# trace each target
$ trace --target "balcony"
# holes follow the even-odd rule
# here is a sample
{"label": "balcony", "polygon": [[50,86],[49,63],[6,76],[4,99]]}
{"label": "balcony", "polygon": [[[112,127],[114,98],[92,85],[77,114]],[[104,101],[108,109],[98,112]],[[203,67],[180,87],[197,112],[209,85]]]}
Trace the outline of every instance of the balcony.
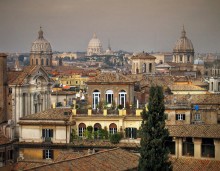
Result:
{"label": "balcony", "polygon": [[51,137],[42,137],[42,142],[47,143],[52,143],[53,142],[53,138]]}

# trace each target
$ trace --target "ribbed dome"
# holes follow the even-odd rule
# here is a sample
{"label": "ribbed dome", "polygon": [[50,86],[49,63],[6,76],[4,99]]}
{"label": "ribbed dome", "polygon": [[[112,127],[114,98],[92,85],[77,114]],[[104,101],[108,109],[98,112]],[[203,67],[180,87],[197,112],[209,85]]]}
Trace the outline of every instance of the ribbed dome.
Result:
{"label": "ribbed dome", "polygon": [[100,41],[97,37],[96,34],[94,34],[92,39],[90,41],[88,45],[87,51],[87,55],[91,56],[92,55],[96,54],[97,55],[101,55],[102,53],[102,46]]}
{"label": "ribbed dome", "polygon": [[45,38],[44,40],[43,33],[41,26],[40,29],[38,33],[39,35],[37,40],[36,40],[32,43],[31,52],[41,52],[48,53],[52,53],[52,49],[50,44]]}
{"label": "ribbed dome", "polygon": [[194,52],[193,44],[192,44],[191,40],[186,37],[186,33],[184,29],[184,28],[183,26],[182,35],[180,39],[179,39],[175,45],[174,50],[173,48],[173,52]]}
{"label": "ribbed dome", "polygon": [[101,42],[97,37],[95,33],[93,36],[93,37],[89,42],[88,47],[101,47],[102,45],[101,46]]}

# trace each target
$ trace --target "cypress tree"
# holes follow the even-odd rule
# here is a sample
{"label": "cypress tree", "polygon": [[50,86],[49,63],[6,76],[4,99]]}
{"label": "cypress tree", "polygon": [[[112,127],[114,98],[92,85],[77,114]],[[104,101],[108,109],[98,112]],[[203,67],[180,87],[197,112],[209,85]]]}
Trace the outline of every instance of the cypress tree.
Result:
{"label": "cypress tree", "polygon": [[165,142],[168,137],[169,137],[169,133],[167,129],[165,127],[165,121],[166,117],[164,113],[165,109],[164,102],[163,90],[162,87],[158,86],[152,86],[150,89],[149,101],[148,106],[148,111],[146,111],[146,109],[143,110],[142,115],[141,136],[141,140],[140,145],[141,145],[140,152],[140,157],[139,161],[138,170],[143,171],[163,171],[171,170],[171,164],[168,157],[169,152],[168,148],[165,147]]}

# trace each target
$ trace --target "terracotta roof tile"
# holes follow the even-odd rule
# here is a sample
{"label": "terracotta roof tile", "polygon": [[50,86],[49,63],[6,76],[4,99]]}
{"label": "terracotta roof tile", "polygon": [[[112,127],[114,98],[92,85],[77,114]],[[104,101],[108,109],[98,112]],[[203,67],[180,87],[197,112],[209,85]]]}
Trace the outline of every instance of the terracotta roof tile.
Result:
{"label": "terracotta roof tile", "polygon": [[140,53],[136,55],[131,57],[131,59],[156,59],[156,57],[148,54],[149,53]]}
{"label": "terracotta roof tile", "polygon": [[55,108],[53,109],[49,109],[39,113],[31,114],[25,116],[19,119],[22,120],[68,120],[70,117],[72,113],[72,110],[69,108]]}
{"label": "terracotta roof tile", "polygon": [[90,171],[98,171],[98,170],[102,171],[106,171],[115,170],[113,171],[123,170],[136,169],[138,165],[139,156],[130,152],[117,148],[116,149],[106,150],[89,155],[73,159],[62,161],[56,163],[52,163],[47,165],[37,167],[30,169],[26,169],[29,170],[33,170],[37,171],[44,170],[52,171],[59,170],[65,170]]}
{"label": "terracotta roof tile", "polygon": [[41,66],[34,65],[36,66],[28,66],[24,67],[22,71],[9,71],[8,74],[8,83],[11,85],[20,85],[24,83],[24,79],[28,76],[37,71]]}
{"label": "terracotta roof tile", "polygon": [[174,84],[168,87],[172,90],[170,91],[179,91],[177,90],[182,91],[208,91],[204,88],[201,88],[201,87],[189,84],[183,85],[185,84],[182,85],[178,84]]}
{"label": "terracotta roof tile", "polygon": [[173,166],[173,171],[219,171],[220,169],[220,161],[213,160],[201,159],[197,159],[189,157],[185,157],[179,158],[171,157],[171,161]]}
{"label": "terracotta roof tile", "polygon": [[216,124],[217,125],[203,125],[205,124],[200,125],[194,124],[196,125],[190,124],[192,125],[167,125],[166,127],[168,128],[170,135],[170,136],[175,137],[198,137],[203,138],[201,137],[212,138],[220,138],[220,125]]}
{"label": "terracotta roof tile", "polygon": [[216,103],[220,104],[220,95],[218,94],[198,94],[182,95],[177,94],[179,95],[174,94],[176,95],[166,95],[165,98],[165,102],[167,103],[171,102],[175,97],[177,103],[180,102],[189,102],[191,104],[216,104]]}
{"label": "terracotta roof tile", "polygon": [[102,73],[97,76],[86,82],[89,84],[90,83],[120,83],[118,82],[127,83],[133,83],[134,81],[128,77],[120,73]]}

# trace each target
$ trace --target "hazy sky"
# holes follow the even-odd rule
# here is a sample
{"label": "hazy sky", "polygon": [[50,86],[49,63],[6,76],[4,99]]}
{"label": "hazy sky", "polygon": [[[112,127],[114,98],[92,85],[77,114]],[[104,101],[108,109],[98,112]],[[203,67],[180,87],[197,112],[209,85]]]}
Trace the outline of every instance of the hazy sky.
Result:
{"label": "hazy sky", "polygon": [[184,24],[187,36],[192,42],[196,52],[220,52],[220,0],[0,0],[0,52],[30,52],[31,44],[38,36],[39,27],[43,26],[44,36],[51,44],[53,50],[64,51],[86,51],[88,43],[94,32],[101,41],[104,49],[106,50],[109,38],[113,50],[124,50],[138,52],[145,50],[149,52],[154,51],[172,51],[175,43],[179,38],[181,34],[182,26]]}

